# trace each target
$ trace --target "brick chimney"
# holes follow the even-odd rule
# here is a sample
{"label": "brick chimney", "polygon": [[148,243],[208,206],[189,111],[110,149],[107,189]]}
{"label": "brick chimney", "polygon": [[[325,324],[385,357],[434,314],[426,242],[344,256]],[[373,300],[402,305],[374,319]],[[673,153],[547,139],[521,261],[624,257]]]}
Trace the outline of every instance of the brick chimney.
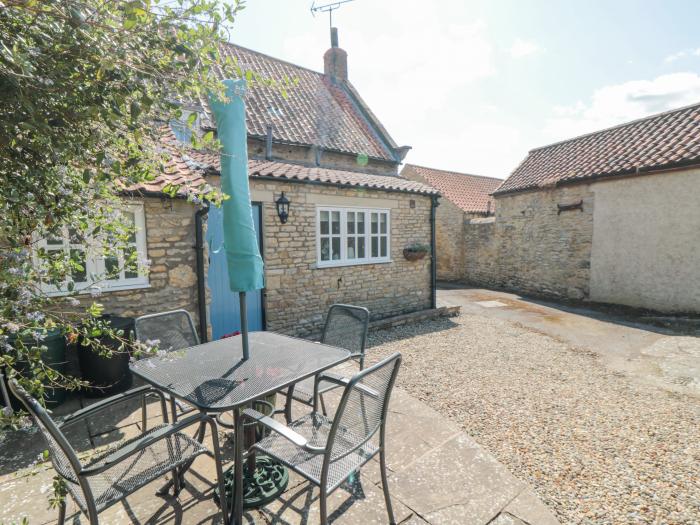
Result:
{"label": "brick chimney", "polygon": [[348,77],[347,64],[347,52],[338,46],[338,31],[334,26],[331,30],[331,48],[324,53],[324,73],[335,83],[341,83],[347,81]]}

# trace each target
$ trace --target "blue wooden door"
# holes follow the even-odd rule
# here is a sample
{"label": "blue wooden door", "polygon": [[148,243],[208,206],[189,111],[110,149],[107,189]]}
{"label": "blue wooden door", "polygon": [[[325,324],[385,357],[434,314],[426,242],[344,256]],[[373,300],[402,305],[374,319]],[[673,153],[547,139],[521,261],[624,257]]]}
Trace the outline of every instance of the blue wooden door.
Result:
{"label": "blue wooden door", "polygon": [[[211,293],[210,312],[210,321],[212,328],[212,335],[214,340],[220,339],[224,335],[240,330],[239,294],[232,292],[229,287],[228,274],[225,251],[223,247],[223,209],[212,206],[208,214],[206,239],[208,243],[209,251],[208,285]],[[262,301],[262,290],[247,293],[247,303],[248,323],[250,331],[259,331],[264,329]],[[260,204],[253,204],[253,216],[255,229],[258,236],[258,242],[262,254],[260,219]]]}

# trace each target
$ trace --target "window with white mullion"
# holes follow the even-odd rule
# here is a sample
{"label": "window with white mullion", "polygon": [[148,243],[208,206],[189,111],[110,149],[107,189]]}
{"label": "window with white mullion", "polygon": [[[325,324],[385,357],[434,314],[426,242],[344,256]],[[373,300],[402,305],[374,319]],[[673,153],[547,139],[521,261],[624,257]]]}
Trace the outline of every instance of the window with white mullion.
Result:
{"label": "window with white mullion", "polygon": [[[52,294],[61,294],[75,290],[79,291],[94,287],[109,289],[131,288],[148,286],[148,274],[139,266],[148,264],[144,208],[140,205],[125,205],[120,212],[125,223],[135,228],[124,242],[118,244],[115,239],[88,239],[84,239],[73,229],[65,228],[55,237],[51,237],[41,240],[38,245],[48,257],[78,263],[69,266],[66,272],[66,278],[58,282],[49,278],[41,284],[46,292]],[[105,252],[102,247],[106,244],[119,247]],[[35,262],[39,268],[41,264],[39,257],[35,257]]]}
{"label": "window with white mullion", "polygon": [[367,258],[366,251],[366,212],[361,210],[355,211],[344,211],[346,230],[346,240],[345,245],[346,251],[345,258],[348,260],[363,260]]}
{"label": "window with white mullion", "polygon": [[390,214],[389,210],[355,208],[349,207],[340,208],[324,207],[319,207],[317,214],[318,262],[319,266],[336,266],[371,263],[376,262],[388,262],[390,258],[390,228],[389,224]]}
{"label": "window with white mullion", "polygon": [[371,247],[370,252],[370,257],[383,259],[388,257],[389,243],[389,236],[388,213],[384,212],[372,212],[370,220],[371,224],[370,231],[370,243]]}
{"label": "window with white mullion", "polygon": [[319,221],[319,243],[320,241],[319,257],[320,261],[328,262],[333,261],[340,261],[342,258],[342,233],[341,229],[342,219],[340,210],[321,210]]}

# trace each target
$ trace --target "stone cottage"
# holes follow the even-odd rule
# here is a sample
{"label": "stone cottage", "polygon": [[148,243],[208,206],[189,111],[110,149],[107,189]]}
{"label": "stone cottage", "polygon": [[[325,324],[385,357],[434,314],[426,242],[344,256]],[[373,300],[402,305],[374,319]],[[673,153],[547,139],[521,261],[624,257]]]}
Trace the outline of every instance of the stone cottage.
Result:
{"label": "stone cottage", "polygon": [[[236,45],[222,43],[222,53],[236,60],[239,66],[271,79],[292,79],[285,96],[277,87],[257,84],[246,94],[250,184],[255,222],[265,266],[266,290],[250,295],[248,315],[251,329],[269,329],[303,336],[319,330],[329,304],[341,302],[366,306],[377,319],[433,307],[435,303],[435,276],[432,255],[418,261],[405,260],[402,248],[415,243],[431,245],[434,230],[432,219],[438,192],[429,186],[398,177],[398,167],[410,148],[397,145],[348,80],[347,53],[339,47],[334,29],[331,48],[325,54],[322,74]],[[148,275],[124,270],[118,279],[100,284],[100,300],[108,313],[133,316],[182,307],[192,313],[201,333],[216,338],[239,329],[238,301],[228,289],[222,246],[221,210],[201,204],[193,205],[183,197],[207,185],[219,186],[219,154],[212,152],[190,150],[183,139],[190,130],[177,121],[164,129],[163,148],[171,156],[165,171],[153,181],[131,189],[125,197],[125,210],[138,226],[132,248],[151,263]],[[197,113],[196,127],[204,131],[215,128],[206,108],[187,108]],[[282,194],[289,202],[289,217],[283,223],[276,207]],[[163,191],[173,184],[180,188],[176,198],[167,197]],[[231,72],[219,71],[222,78],[233,76]],[[61,249],[74,249],[65,242]]]}
{"label": "stone cottage", "polygon": [[666,312],[700,312],[700,103],[532,150],[506,181],[494,193],[497,216],[489,220],[471,220],[465,230],[465,277],[478,285],[504,288],[540,295],[626,305]]}
{"label": "stone cottage", "polygon": [[424,183],[438,190],[442,197],[436,213],[436,240],[437,274],[439,280],[456,281],[464,278],[464,224],[466,220],[493,216],[496,204],[490,194],[498,188],[503,181],[502,179],[442,170],[409,164],[405,164],[401,172],[403,178]]}

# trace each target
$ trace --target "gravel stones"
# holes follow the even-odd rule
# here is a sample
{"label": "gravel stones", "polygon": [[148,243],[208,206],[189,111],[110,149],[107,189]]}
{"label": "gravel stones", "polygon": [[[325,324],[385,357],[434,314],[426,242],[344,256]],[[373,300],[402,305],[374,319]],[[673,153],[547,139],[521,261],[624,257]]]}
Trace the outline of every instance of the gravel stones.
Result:
{"label": "gravel stones", "polygon": [[671,392],[649,384],[636,382],[606,368],[592,351],[578,349],[508,321],[464,314],[456,318],[435,320],[370,334],[369,364],[398,350],[405,357],[397,384],[458,424],[522,480],[531,484],[562,523],[601,524],[638,523],[700,524],[700,398]]}

